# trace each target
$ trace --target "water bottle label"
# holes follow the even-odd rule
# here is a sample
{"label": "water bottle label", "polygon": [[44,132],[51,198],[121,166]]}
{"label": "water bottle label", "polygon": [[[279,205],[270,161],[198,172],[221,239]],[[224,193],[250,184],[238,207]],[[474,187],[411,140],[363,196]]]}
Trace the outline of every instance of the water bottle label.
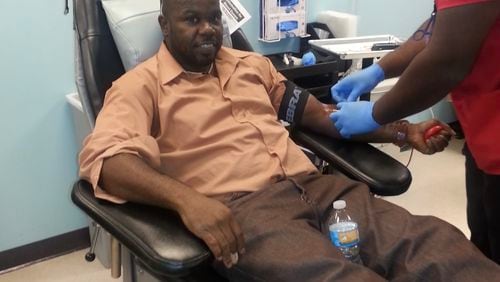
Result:
{"label": "water bottle label", "polygon": [[355,230],[341,231],[330,231],[330,237],[335,246],[340,247],[350,247],[355,245],[359,243],[359,234],[356,228]]}

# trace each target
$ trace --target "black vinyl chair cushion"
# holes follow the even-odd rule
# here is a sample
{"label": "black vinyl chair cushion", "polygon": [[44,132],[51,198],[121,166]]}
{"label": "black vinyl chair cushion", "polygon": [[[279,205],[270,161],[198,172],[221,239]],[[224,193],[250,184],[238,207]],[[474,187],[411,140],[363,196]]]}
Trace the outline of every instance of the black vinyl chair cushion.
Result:
{"label": "black vinyl chair cushion", "polygon": [[95,117],[101,109],[106,91],[111,87],[113,81],[119,78],[125,71],[115,43],[113,39],[101,1],[96,0],[86,1],[79,1],[73,0],[75,26],[75,31],[80,48],[75,51],[79,52],[82,59],[83,75],[88,97],[85,97],[90,101],[89,110]]}
{"label": "black vinyl chair cushion", "polygon": [[209,269],[208,263],[212,261],[212,256],[204,243],[188,231],[177,214],[172,211],[145,205],[131,203],[115,204],[95,198],[92,187],[88,182],[81,180],[74,184],[71,197],[73,202],[95,221],[125,246],[140,259],[142,265],[157,277],[181,277]]}
{"label": "black vinyl chair cushion", "polygon": [[250,45],[249,41],[246,36],[241,29],[238,29],[231,34],[232,47],[239,50],[252,51],[254,51],[253,47]]}

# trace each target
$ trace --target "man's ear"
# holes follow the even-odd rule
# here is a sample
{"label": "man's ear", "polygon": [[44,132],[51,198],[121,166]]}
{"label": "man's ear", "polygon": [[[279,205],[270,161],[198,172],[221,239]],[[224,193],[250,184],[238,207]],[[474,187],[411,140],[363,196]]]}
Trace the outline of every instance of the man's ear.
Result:
{"label": "man's ear", "polygon": [[168,36],[168,23],[166,19],[163,15],[159,15],[158,18],[158,22],[159,24],[164,38],[167,38]]}

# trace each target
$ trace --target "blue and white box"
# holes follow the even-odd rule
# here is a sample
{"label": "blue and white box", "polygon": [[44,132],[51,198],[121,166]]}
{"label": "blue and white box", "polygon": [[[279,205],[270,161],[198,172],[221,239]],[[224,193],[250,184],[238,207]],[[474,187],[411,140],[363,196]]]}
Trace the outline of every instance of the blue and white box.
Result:
{"label": "blue and white box", "polygon": [[265,12],[268,13],[274,13],[278,14],[284,13],[286,14],[301,13],[305,12],[306,8],[306,1],[304,0],[262,0],[263,2],[263,7]]}
{"label": "blue and white box", "polygon": [[302,37],[306,36],[306,0],[261,0],[260,4],[261,14],[261,35],[260,33],[261,40],[270,42],[274,41],[278,41],[284,38],[297,37]]}
{"label": "blue and white box", "polygon": [[264,15],[262,39],[266,41],[276,41],[284,38],[297,37],[301,37],[306,35],[306,14],[304,13],[285,14],[281,13],[277,14],[271,14]]}

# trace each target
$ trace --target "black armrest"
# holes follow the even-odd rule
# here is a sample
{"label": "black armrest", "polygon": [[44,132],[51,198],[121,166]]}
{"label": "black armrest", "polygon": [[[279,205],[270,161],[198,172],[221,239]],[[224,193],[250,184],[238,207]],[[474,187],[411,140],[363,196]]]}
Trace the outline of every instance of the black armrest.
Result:
{"label": "black armrest", "polygon": [[410,171],[403,165],[399,162],[383,152],[375,148],[369,144],[342,140],[335,140],[326,136],[301,129],[295,128],[291,130],[291,135],[295,142],[307,148],[313,152],[319,157],[349,177],[367,184],[373,193],[382,196],[390,196],[402,194],[409,188],[412,179]]}
{"label": "black armrest", "polygon": [[142,266],[155,276],[164,278],[187,277],[201,277],[189,281],[205,281],[202,275],[214,276],[214,272],[209,266],[213,258],[205,244],[186,229],[180,218],[175,212],[164,209],[132,203],[120,204],[115,204],[100,200],[94,197],[93,190],[88,182],[81,180],[74,184],[71,197],[74,203],[96,222],[130,250],[141,262]]}

